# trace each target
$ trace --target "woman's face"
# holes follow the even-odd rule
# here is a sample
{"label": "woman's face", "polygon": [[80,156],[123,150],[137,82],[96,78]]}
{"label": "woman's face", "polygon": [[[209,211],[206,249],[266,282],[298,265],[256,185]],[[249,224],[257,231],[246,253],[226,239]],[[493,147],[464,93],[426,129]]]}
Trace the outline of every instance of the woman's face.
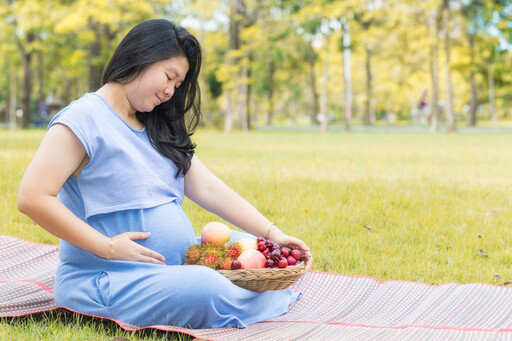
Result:
{"label": "woman's face", "polygon": [[175,91],[182,83],[189,69],[189,64],[187,58],[182,56],[179,56],[159,61],[151,65],[132,81],[125,85],[125,92],[131,106],[134,111],[145,112],[150,112],[158,105],[171,99]]}

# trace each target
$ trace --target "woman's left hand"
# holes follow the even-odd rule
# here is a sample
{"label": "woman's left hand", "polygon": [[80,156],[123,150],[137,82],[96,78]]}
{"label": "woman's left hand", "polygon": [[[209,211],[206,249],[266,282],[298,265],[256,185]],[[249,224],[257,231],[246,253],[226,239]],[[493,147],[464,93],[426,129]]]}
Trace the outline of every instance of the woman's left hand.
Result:
{"label": "woman's left hand", "polygon": [[302,251],[305,257],[306,270],[310,269],[313,263],[313,257],[309,249],[305,243],[301,240],[295,237],[287,235],[278,230],[269,235],[269,239],[273,240],[282,246],[288,247],[292,249],[298,249]]}

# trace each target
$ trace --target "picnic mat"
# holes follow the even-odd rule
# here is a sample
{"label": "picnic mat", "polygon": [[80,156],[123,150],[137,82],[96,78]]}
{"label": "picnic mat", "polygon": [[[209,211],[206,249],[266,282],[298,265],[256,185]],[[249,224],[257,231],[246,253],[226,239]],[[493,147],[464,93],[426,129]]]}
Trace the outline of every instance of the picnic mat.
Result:
{"label": "picnic mat", "polygon": [[[414,282],[395,281],[381,282],[371,277],[351,276],[309,271],[291,289],[303,293],[302,298],[291,305],[289,313],[269,320],[253,324],[244,329],[231,328],[209,329],[191,329],[168,326],[152,326],[148,328],[185,333],[200,338],[216,340],[365,340],[512,340],[512,288],[481,284],[451,284],[436,285]],[[41,244],[0,235],[0,317],[12,317],[56,309],[52,294],[53,276],[58,260],[58,246]],[[116,320],[123,329],[130,330],[142,329]]]}

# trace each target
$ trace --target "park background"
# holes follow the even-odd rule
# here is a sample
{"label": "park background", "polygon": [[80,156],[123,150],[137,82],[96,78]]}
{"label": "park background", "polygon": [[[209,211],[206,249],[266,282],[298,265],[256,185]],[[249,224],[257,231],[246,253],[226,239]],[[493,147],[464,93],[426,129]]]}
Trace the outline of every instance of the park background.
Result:
{"label": "park background", "polygon": [[102,71],[118,42],[136,23],[149,18],[168,18],[187,28],[198,37],[203,47],[204,60],[201,78],[204,124],[228,131],[235,129],[248,130],[271,125],[313,125],[327,131],[329,123],[350,131],[351,125],[412,124],[429,125],[433,132],[444,128],[454,132],[460,126],[506,126],[511,119],[512,59],[512,3],[508,0],[399,0],[344,0],[275,0],[108,0],[5,0],[0,5],[0,66],[4,71],[0,79],[0,122],[15,127],[45,126],[49,117],[65,104],[100,86]]}
{"label": "park background", "polygon": [[[389,280],[419,281],[433,284],[478,282],[496,285],[512,285],[512,204],[511,77],[511,3],[506,1],[313,1],[234,1],[52,0],[1,1],[0,7],[0,108],[0,234],[45,243],[57,244],[58,240],[16,210],[16,194],[21,177],[43,137],[48,119],[62,106],[99,86],[101,71],[121,37],[135,24],[148,18],[168,18],[188,28],[202,42],[204,59],[201,80],[204,121],[193,137],[199,158],[216,174],[284,230],[307,241],[315,257],[314,270]],[[115,336],[126,336],[132,340],[189,339],[185,336],[150,331],[138,333],[125,332],[111,323],[58,312],[15,319],[0,319],[0,339],[27,340],[110,340]],[[206,222],[219,219],[185,199],[183,206],[198,234]],[[423,109],[419,104],[426,89]]]}

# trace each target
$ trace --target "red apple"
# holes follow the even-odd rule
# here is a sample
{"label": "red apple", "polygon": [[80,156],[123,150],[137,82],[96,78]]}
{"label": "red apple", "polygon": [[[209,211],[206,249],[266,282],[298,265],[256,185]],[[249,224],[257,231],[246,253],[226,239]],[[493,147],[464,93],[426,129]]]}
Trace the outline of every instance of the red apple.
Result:
{"label": "red apple", "polygon": [[228,243],[231,237],[231,231],[228,226],[219,222],[210,222],[205,225],[202,231],[201,238],[201,243],[209,243],[220,246],[224,246],[227,242]]}
{"label": "red apple", "polygon": [[241,264],[241,268],[244,269],[258,269],[263,268],[265,267],[266,259],[264,255],[260,252],[254,249],[250,249],[245,251],[238,257],[238,259]]}

